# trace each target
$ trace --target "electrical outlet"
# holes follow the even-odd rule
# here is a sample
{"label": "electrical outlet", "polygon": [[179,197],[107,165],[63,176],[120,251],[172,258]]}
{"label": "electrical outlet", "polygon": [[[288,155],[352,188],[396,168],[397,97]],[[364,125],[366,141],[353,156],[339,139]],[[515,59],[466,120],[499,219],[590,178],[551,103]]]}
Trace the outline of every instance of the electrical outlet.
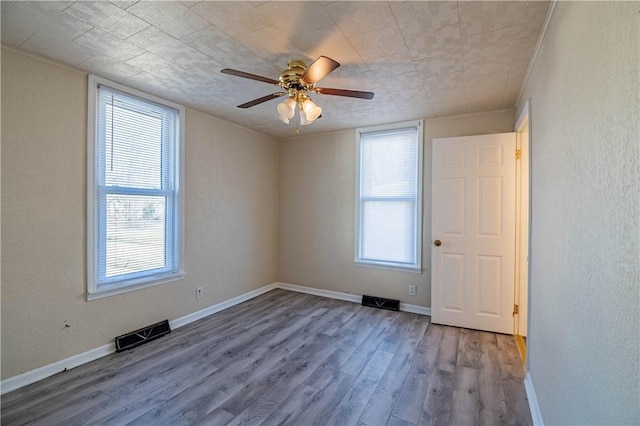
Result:
{"label": "electrical outlet", "polygon": [[196,299],[198,299],[202,298],[203,294],[203,287],[198,287],[196,290]]}
{"label": "electrical outlet", "polygon": [[416,294],[416,285],[409,285],[409,295],[411,296],[415,296]]}

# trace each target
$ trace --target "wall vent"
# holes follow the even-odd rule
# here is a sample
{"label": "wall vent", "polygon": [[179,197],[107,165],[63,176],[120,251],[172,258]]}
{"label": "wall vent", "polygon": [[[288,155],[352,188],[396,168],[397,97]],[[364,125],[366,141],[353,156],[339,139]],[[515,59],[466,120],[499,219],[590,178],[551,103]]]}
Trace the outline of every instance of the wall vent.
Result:
{"label": "wall vent", "polygon": [[165,320],[141,329],[116,337],[115,341],[116,347],[116,352],[121,352],[125,350],[131,349],[158,338],[163,336],[171,332],[170,326],[168,320]]}
{"label": "wall vent", "polygon": [[392,299],[387,299],[373,296],[363,295],[362,300],[362,305],[372,307],[396,311],[399,311],[400,301]]}

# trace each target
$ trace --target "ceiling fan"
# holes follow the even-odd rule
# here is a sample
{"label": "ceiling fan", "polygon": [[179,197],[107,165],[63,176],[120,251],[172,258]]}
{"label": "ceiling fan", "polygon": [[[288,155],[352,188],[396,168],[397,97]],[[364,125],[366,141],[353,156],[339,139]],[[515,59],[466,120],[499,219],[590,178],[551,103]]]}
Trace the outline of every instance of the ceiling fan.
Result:
{"label": "ceiling fan", "polygon": [[321,116],[321,109],[311,100],[310,93],[340,96],[372,100],[375,93],[369,92],[330,88],[316,87],[315,84],[324,77],[340,66],[338,62],[325,56],[321,56],[308,66],[302,60],[293,60],[288,63],[288,68],[282,72],[277,80],[228,68],[222,69],[221,73],[263,82],[279,86],[284,90],[238,105],[238,108],[245,109],[282,96],[287,95],[287,99],[277,107],[279,117],[285,124],[289,124],[289,120],[295,115],[297,105],[300,111],[300,125],[306,125],[311,123]]}

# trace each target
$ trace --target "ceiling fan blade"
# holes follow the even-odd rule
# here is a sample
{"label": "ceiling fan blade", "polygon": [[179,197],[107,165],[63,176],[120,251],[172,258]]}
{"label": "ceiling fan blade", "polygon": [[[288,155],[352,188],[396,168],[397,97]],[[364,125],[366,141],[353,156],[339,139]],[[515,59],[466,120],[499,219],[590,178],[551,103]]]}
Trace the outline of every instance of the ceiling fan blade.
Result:
{"label": "ceiling fan blade", "polygon": [[369,100],[374,98],[374,93],[372,92],[357,91],[341,89],[327,88],[316,88],[313,90],[317,93],[328,95],[332,95],[365,99]]}
{"label": "ceiling fan blade", "polygon": [[327,75],[341,65],[338,62],[332,59],[325,56],[321,56],[313,62],[306,70],[300,79],[304,82],[308,84],[313,84],[315,83]]}
{"label": "ceiling fan blade", "polygon": [[253,100],[237,106],[239,107],[237,108],[242,108],[244,109],[249,108],[267,101],[277,98],[286,94],[286,92],[278,92],[256,99]]}
{"label": "ceiling fan blade", "polygon": [[279,85],[280,81],[265,77],[263,77],[258,75],[252,74],[237,70],[231,69],[226,68],[221,70],[221,73],[227,74],[239,77],[255,80],[275,85]]}

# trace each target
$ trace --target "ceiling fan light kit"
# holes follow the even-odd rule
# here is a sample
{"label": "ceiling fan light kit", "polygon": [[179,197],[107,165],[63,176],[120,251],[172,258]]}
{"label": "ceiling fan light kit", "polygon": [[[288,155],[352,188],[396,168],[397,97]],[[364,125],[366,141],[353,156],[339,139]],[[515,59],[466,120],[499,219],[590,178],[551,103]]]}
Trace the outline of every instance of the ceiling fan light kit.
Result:
{"label": "ceiling fan light kit", "polygon": [[340,66],[338,62],[325,56],[321,56],[308,67],[303,61],[297,60],[290,61],[287,69],[281,73],[278,80],[268,78],[232,69],[222,69],[222,73],[280,86],[286,92],[277,92],[237,106],[245,109],[282,96],[287,95],[287,99],[276,106],[280,120],[287,124],[295,115],[297,105],[299,112],[299,125],[307,125],[312,123],[321,116],[322,109],[313,102],[309,95],[311,92],[321,94],[340,96],[364,99],[373,99],[375,93],[349,90],[315,87],[316,83],[321,79]]}

